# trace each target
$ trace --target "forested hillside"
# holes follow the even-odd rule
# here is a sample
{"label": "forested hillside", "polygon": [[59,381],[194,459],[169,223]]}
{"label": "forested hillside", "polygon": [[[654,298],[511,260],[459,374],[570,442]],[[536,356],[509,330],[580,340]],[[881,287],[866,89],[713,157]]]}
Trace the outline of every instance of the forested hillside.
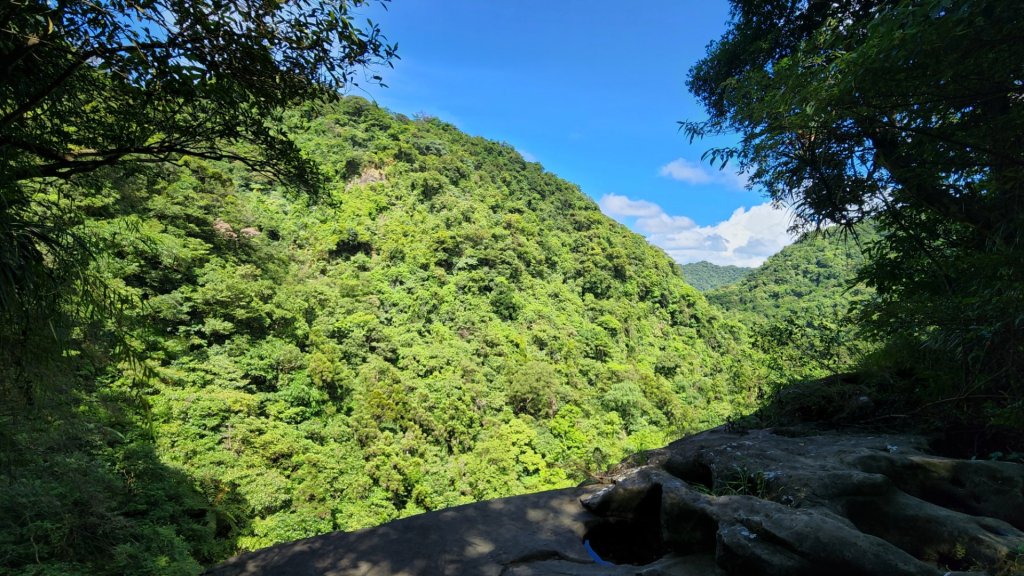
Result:
{"label": "forested hillside", "polygon": [[[15,574],[192,574],[238,551],[483,499],[570,485],[632,453],[746,413],[769,396],[784,427],[803,420],[879,426],[936,434],[932,448],[978,461],[1019,460],[1024,424],[1024,170],[1023,11],[1006,0],[807,2],[732,0],[728,29],[690,70],[688,84],[707,114],[679,125],[689,139],[710,138],[705,160],[742,171],[775,202],[792,207],[797,226],[845,231],[810,234],[737,284],[711,292],[709,304],[665,254],[607,218],[577,188],[525,160],[510,146],[471,137],[436,119],[396,117],[361,99],[340,96],[394,63],[397,52],[372,21],[354,21],[364,0],[300,2],[51,2],[32,0],[0,6],[0,370],[0,572]],[[675,501],[708,502],[722,494],[779,498],[759,516],[732,509],[729,525],[668,514],[645,526],[611,519],[619,533],[650,525],[675,554],[713,547],[729,570],[787,571],[793,551],[820,559],[814,537],[777,552],[794,532],[778,511],[801,503],[773,485],[793,479],[736,464],[728,473],[691,458],[686,491],[707,479],[710,494],[675,492]],[[870,493],[835,495],[827,505],[898,513],[850,517],[857,533],[898,535],[899,547],[946,571],[1020,572],[1019,537],[993,544],[990,521],[967,534],[977,503],[1016,522],[989,474],[916,481],[896,462],[888,494],[950,493],[961,513],[927,512],[937,529],[918,550],[906,550],[905,518],[871,482]],[[744,559],[752,517],[759,520],[766,561]],[[651,516],[638,484],[628,483],[624,509]],[[806,573],[853,570],[839,558],[798,568]],[[747,436],[733,445],[756,457],[759,445]],[[850,532],[828,509],[829,531]],[[787,393],[764,394],[804,379]]]}
{"label": "forested hillside", "polygon": [[[4,338],[23,343],[6,349],[3,483],[8,496],[0,506],[0,558],[17,573],[37,571],[189,573],[232,552],[342,529],[347,531],[430,509],[577,483],[633,452],[718,423],[754,407],[762,375],[740,324],[727,320],[686,283],[668,256],[606,217],[576,187],[525,161],[509,146],[471,137],[436,119],[396,117],[357,97],[331,104],[307,105],[286,114],[287,126],[307,155],[325,169],[327,181],[319,197],[295,193],[241,164],[198,160],[101,170],[51,193],[40,187],[36,201],[59,214],[92,255],[88,269],[63,280],[76,297],[62,300],[61,342],[54,342],[47,323],[12,324]],[[44,344],[48,354],[30,355],[31,341]]]}
{"label": "forested hillside", "polygon": [[737,283],[707,292],[709,301],[736,315],[740,322],[751,329],[754,346],[765,355],[769,369],[768,379],[776,386],[795,381],[821,377],[850,370],[872,347],[858,330],[853,308],[870,296],[873,292],[857,280],[857,273],[865,259],[863,247],[877,240],[875,229],[864,224],[849,234],[835,228],[805,233],[798,241],[782,250]]}
{"label": "forested hillside", "polygon": [[682,264],[681,269],[686,281],[702,292],[735,283],[748,275],[754,269],[728,265],[723,266],[704,261],[694,263]]}

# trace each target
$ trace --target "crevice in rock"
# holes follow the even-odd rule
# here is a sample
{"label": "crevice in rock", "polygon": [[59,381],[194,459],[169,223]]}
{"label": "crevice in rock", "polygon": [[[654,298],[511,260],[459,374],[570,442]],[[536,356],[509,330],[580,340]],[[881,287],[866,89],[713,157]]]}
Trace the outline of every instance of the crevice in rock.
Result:
{"label": "crevice in rock", "polygon": [[686,482],[701,491],[710,493],[714,488],[714,475],[711,467],[695,458],[677,458],[668,460],[664,467],[668,473]]}
{"label": "crevice in rock", "polygon": [[890,525],[890,519],[882,514],[885,504],[878,502],[874,502],[866,498],[849,499],[845,504],[845,516],[859,531],[889,541],[891,530],[905,530],[905,527]]}
{"label": "crevice in rock", "polygon": [[663,519],[668,524],[669,540],[668,544],[675,553],[684,554],[714,553],[717,546],[716,542],[719,525],[716,519],[706,511],[698,508],[689,509],[677,508],[671,518]]}
{"label": "crevice in rock", "polygon": [[998,519],[1008,523],[1020,530],[1024,530],[1024,469],[1012,463],[969,460],[957,460],[928,456],[902,458],[888,457],[860,458],[856,463],[861,470],[883,474],[889,478],[895,487],[905,493],[939,507],[974,516],[984,516]]}
{"label": "crevice in rock", "polygon": [[592,526],[585,534],[584,539],[602,560],[615,564],[644,565],[652,563],[666,555],[669,551],[662,540],[661,519],[661,509],[662,489],[661,485],[654,485],[640,501],[633,511],[627,517],[617,518],[608,518]]}

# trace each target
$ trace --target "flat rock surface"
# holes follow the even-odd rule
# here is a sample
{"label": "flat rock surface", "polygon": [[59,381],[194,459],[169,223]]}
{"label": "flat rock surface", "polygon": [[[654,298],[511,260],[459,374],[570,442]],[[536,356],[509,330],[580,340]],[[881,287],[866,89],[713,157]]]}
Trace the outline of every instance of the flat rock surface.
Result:
{"label": "flat rock surface", "polygon": [[831,574],[862,575],[1024,574],[1024,466],[1012,463],[949,459],[929,454],[924,439],[907,435],[769,430],[735,432],[720,428],[683,439],[625,462],[601,484],[477,503],[399,520],[376,528],[349,533],[334,533],[243,554],[207,572],[212,575],[446,575],[450,574],[539,575],[543,574],[748,575],[755,576]]}
{"label": "flat rock surface", "polygon": [[[580,500],[594,490],[572,488],[476,503],[402,519],[374,528],[347,533],[339,532],[280,545],[240,555],[209,571],[209,575],[301,575],[346,576],[493,574],[575,574],[574,570],[582,566],[591,570],[579,573],[600,574],[582,541],[587,522],[598,518],[581,507]],[[607,574],[624,573],[611,566]]]}

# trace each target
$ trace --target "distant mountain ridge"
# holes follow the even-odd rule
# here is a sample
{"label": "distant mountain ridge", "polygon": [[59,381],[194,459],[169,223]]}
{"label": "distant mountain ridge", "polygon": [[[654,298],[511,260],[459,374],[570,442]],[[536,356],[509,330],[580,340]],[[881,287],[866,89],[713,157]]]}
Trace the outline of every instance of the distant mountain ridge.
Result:
{"label": "distant mountain ridge", "polygon": [[836,303],[845,304],[865,296],[867,292],[863,286],[856,283],[856,272],[865,260],[861,246],[872,239],[875,231],[867,226],[858,227],[857,237],[843,235],[836,228],[805,233],[795,242],[771,257],[759,267],[751,270],[737,283],[708,291],[708,300],[728,310],[751,313],[755,315],[775,319],[794,312],[804,315],[816,315],[832,309]]}
{"label": "distant mountain ridge", "polygon": [[704,292],[735,283],[749,275],[756,268],[742,267],[731,265],[719,265],[706,261],[681,265],[682,274],[689,284],[700,291]]}
{"label": "distant mountain ridge", "polygon": [[852,317],[857,305],[873,294],[872,290],[857,281],[857,271],[866,259],[862,248],[874,239],[876,232],[868,223],[857,227],[853,234],[844,234],[836,228],[808,232],[734,284],[719,287],[706,293],[708,300],[736,318],[752,332],[754,347],[763,353],[769,370],[768,382],[776,386],[795,381],[820,378],[852,369],[856,363],[872,346],[858,332]]}

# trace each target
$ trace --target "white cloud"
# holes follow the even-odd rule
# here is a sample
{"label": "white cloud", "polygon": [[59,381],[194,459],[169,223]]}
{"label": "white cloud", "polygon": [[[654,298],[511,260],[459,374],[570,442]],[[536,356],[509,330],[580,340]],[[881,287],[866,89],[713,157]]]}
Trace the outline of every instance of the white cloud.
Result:
{"label": "white cloud", "polygon": [[710,183],[713,179],[712,174],[706,169],[698,163],[694,163],[682,158],[678,158],[660,168],[659,174],[676,180],[691,184],[703,184]]}
{"label": "white cloud", "polygon": [[670,216],[661,211],[661,207],[657,207],[658,213],[653,215],[637,219],[637,226],[641,228],[650,234],[659,234],[670,233],[679,230],[692,228],[696,227],[696,222],[685,216]]}
{"label": "white cloud", "polygon": [[758,266],[768,257],[794,241],[794,237],[787,232],[790,222],[789,212],[766,203],[749,208],[739,207],[726,220],[710,226],[699,226],[690,218],[680,215],[669,215],[657,204],[643,200],[634,200],[625,196],[610,194],[600,198],[599,204],[604,213],[625,223],[682,264],[704,260],[721,265]]}
{"label": "white cloud", "polygon": [[632,200],[625,196],[619,195],[609,194],[602,197],[599,201],[599,205],[604,213],[613,217],[655,217],[665,214],[657,204],[643,200]]}
{"label": "white cloud", "polygon": [[718,170],[705,166],[698,162],[693,162],[684,158],[678,158],[661,167],[659,171],[659,175],[689,184],[696,185],[710,184],[715,183],[734,188],[742,189],[747,186],[749,179],[747,175],[728,170]]}

